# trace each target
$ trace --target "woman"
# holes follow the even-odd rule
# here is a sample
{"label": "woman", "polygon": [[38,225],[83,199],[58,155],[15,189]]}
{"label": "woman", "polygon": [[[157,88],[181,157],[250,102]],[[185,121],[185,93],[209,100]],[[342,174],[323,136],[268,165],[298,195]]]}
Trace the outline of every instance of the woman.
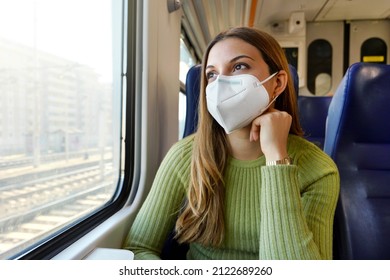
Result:
{"label": "woman", "polygon": [[187,259],[332,259],[332,247],[333,218],[339,191],[339,178],[337,168],[331,159],[313,144],[303,139],[297,113],[296,98],[286,58],[282,49],[275,39],[266,33],[253,28],[232,28],[218,35],[209,45],[203,58],[198,129],[196,133],[176,143],[170,150],[161,164],[150,193],[130,230],[125,247],[133,251],[136,259],[158,259],[165,239],[174,226],[178,242],[190,244]]}

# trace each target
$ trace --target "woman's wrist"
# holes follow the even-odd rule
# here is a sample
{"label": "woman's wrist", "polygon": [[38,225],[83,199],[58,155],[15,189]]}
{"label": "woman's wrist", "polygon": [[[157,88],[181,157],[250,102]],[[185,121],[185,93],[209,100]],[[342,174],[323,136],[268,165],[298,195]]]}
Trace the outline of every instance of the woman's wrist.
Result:
{"label": "woman's wrist", "polygon": [[275,149],[271,149],[263,150],[266,160],[266,162],[271,161],[277,161],[282,160],[288,157],[289,155],[287,151],[287,148],[273,148]]}

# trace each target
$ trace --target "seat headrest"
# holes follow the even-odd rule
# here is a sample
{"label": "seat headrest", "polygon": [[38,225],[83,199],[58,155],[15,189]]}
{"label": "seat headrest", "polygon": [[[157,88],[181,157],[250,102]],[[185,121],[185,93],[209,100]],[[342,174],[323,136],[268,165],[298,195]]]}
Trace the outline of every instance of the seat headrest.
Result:
{"label": "seat headrest", "polygon": [[299,76],[297,70],[293,65],[289,64],[288,66],[289,66],[290,73],[292,77],[293,82],[296,95],[298,98],[299,92]]}
{"label": "seat headrest", "polygon": [[325,136],[325,128],[329,105],[332,99],[332,96],[304,96],[302,95],[298,97],[298,103],[300,123],[302,127],[305,134],[305,138],[319,146],[322,150]]}
{"label": "seat headrest", "polygon": [[349,145],[353,143],[380,144],[390,143],[390,65],[365,63],[356,63],[349,67],[340,84],[336,91],[329,108],[325,143],[324,151],[333,157],[336,152],[334,149],[336,141],[340,141],[340,144]]}
{"label": "seat headrest", "polygon": [[186,92],[186,113],[185,124],[184,128],[183,137],[185,137],[191,134],[196,131],[198,120],[198,106],[200,90],[201,69],[201,65],[195,65],[190,68],[187,74],[186,79],[186,86],[185,84]]}

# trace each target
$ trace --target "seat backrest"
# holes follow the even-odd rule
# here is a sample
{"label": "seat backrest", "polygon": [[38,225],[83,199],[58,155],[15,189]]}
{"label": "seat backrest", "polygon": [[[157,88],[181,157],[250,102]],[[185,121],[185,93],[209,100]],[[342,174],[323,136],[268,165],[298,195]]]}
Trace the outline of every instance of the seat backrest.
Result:
{"label": "seat backrest", "polygon": [[355,63],[348,69],[330,104],[324,146],[324,151],[331,156],[337,165],[340,173],[340,196],[335,216],[334,237],[335,259],[390,259],[390,114],[390,65]]}
{"label": "seat backrest", "polygon": [[186,89],[186,113],[185,124],[184,128],[183,137],[187,136],[195,132],[197,127],[198,119],[198,106],[200,90],[201,66],[202,65],[196,65],[191,67],[187,73],[186,80],[185,91]]}
{"label": "seat backrest", "polygon": [[[198,119],[198,106],[200,90],[201,64],[197,64],[199,65],[192,66],[187,73],[185,89],[186,89],[186,113],[185,124],[184,128],[183,137],[185,137],[195,132],[197,127]],[[289,64],[289,69],[294,83],[294,87],[296,95],[298,96],[299,86],[299,79],[297,71],[295,67]]]}
{"label": "seat backrest", "polygon": [[289,65],[290,74],[292,78],[294,86],[296,97],[298,97],[299,93],[299,76],[297,70],[293,65],[289,64],[288,67]]}
{"label": "seat backrest", "polygon": [[322,149],[323,149],[324,140],[325,136],[325,128],[329,105],[332,99],[332,96],[298,96],[298,107],[299,111],[300,123],[304,131],[304,135],[307,140],[314,143]]}

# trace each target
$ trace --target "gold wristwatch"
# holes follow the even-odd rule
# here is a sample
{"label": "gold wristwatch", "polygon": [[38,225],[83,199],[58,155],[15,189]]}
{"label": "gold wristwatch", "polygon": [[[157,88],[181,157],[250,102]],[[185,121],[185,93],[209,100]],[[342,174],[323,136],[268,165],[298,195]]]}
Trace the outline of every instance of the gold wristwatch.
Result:
{"label": "gold wristwatch", "polygon": [[266,166],[284,165],[291,165],[292,163],[292,158],[291,158],[288,156],[280,160],[271,161],[267,161],[266,164]]}

